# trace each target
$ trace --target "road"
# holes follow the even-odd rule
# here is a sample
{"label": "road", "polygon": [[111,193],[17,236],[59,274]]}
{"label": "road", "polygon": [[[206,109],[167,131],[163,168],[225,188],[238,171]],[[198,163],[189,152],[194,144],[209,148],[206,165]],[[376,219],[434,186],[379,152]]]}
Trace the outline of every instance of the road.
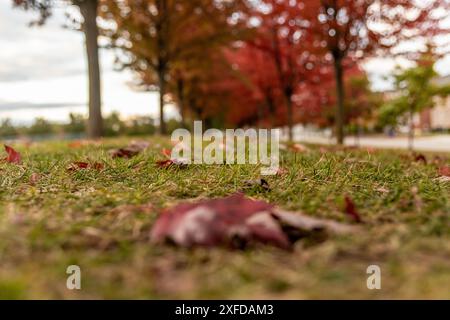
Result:
{"label": "road", "polygon": [[[416,137],[414,144],[414,150],[428,152],[450,152],[450,135],[434,135],[432,136]],[[408,141],[407,137],[397,137],[367,136],[359,138],[359,146],[364,147],[369,147],[389,149],[408,149]],[[318,144],[334,144],[334,140],[326,137],[302,135],[296,135],[295,140],[299,142]],[[357,145],[355,137],[347,137],[344,145],[353,146]]]}

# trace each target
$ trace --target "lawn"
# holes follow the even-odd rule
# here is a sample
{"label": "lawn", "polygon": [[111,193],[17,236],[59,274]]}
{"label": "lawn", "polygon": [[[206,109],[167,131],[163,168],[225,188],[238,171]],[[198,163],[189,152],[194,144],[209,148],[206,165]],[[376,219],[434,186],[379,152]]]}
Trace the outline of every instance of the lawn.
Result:
{"label": "lawn", "polygon": [[[427,164],[406,153],[357,149],[326,149],[314,147],[305,152],[282,151],[282,167],[286,169],[285,174],[267,177],[270,192],[258,187],[247,187],[245,181],[259,178],[260,168],[256,166],[219,166],[191,165],[183,169],[172,167],[166,169],[157,167],[155,161],[162,159],[161,149],[171,145],[166,138],[149,138],[152,147],[130,159],[112,159],[107,150],[125,145],[129,142],[126,138],[78,145],[61,142],[47,142],[13,146],[22,153],[23,165],[0,162],[0,299],[33,298],[41,299],[56,298],[149,298],[153,299],[184,298],[262,298],[311,299],[324,298],[450,298],[450,182],[437,179],[439,166],[450,164],[446,158],[427,154]],[[249,198],[262,199],[288,210],[301,211],[308,215],[354,224],[343,208],[345,195],[352,198],[363,221],[357,234],[334,236],[321,243],[297,242],[291,252],[263,245],[243,251],[223,248],[204,248],[186,249],[150,243],[149,233],[161,209],[185,201],[226,196],[243,190]],[[66,289],[66,267],[73,264],[79,265],[82,273],[82,290]],[[366,268],[373,264],[381,266],[382,290],[368,290]],[[104,162],[104,169],[66,170],[75,161]]]}

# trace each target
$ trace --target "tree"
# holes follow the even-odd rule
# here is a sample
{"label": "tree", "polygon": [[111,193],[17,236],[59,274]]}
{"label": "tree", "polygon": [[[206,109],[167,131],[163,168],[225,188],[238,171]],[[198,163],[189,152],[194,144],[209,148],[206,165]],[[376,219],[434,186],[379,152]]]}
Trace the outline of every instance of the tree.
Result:
{"label": "tree", "polygon": [[435,96],[446,96],[450,94],[450,86],[436,86],[433,81],[437,76],[434,66],[435,62],[432,48],[428,47],[426,52],[422,54],[415,67],[404,70],[398,69],[394,79],[394,83],[397,97],[388,102],[382,107],[380,116],[384,123],[389,123],[389,119],[385,119],[390,117],[391,123],[396,121],[401,116],[407,114],[409,125],[409,149],[412,150],[414,145],[414,115],[418,112],[435,107]]}
{"label": "tree", "polygon": [[104,28],[104,33],[111,41],[111,45],[119,50],[120,64],[137,72],[142,84],[151,89],[158,86],[160,97],[159,101],[160,117],[160,133],[165,135],[166,129],[164,114],[165,96],[168,90],[168,86],[176,68],[196,55],[203,56],[205,49],[227,42],[233,36],[230,30],[230,17],[235,8],[235,4],[242,1],[229,1],[193,0],[189,1],[177,0],[102,0],[102,18],[114,25],[110,28]]}
{"label": "tree", "polygon": [[342,144],[344,140],[345,96],[344,82],[345,62],[350,61],[356,62],[376,54],[401,54],[398,45],[414,39],[432,39],[435,35],[449,33],[446,29],[442,28],[441,22],[447,18],[450,14],[448,1],[436,0],[424,1],[404,0],[304,0],[303,18],[308,21],[309,32],[315,39],[315,43],[318,48],[322,48],[325,59],[333,62],[336,81],[336,94],[337,98],[336,115],[336,129],[337,143]]}
{"label": "tree", "polygon": [[276,71],[277,77],[286,108],[286,114],[289,140],[293,141],[294,109],[293,97],[298,86],[307,81],[315,66],[316,61],[315,56],[311,50],[313,46],[311,41],[312,39],[306,31],[307,26],[302,18],[303,4],[302,0],[282,1],[262,1],[265,6],[261,7],[256,6],[254,16],[259,19],[259,24],[256,37],[248,43],[265,52],[274,65]]}
{"label": "tree", "polygon": [[[91,138],[97,138],[102,136],[103,124],[101,108],[101,85],[99,59],[98,35],[99,35],[96,19],[97,19],[98,0],[67,0],[66,3],[74,5],[78,7],[83,18],[82,26],[81,27],[85,37],[85,42],[88,68],[89,90],[89,100],[88,135]],[[46,19],[50,17],[52,9],[54,8],[58,1],[54,0],[13,0],[15,5],[24,9],[33,9],[40,12],[40,18],[35,24],[41,25],[45,23]]]}

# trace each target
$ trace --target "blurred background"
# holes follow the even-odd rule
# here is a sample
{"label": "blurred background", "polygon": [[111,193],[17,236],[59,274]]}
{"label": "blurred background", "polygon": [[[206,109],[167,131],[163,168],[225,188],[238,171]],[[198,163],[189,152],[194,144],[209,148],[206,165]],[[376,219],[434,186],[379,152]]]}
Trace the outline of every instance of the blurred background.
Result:
{"label": "blurred background", "polygon": [[[192,120],[203,120],[206,127],[226,128],[247,127],[283,128],[286,139],[343,143],[346,135],[356,144],[362,137],[390,139],[401,136],[411,149],[416,136],[446,135],[450,130],[450,44],[450,0],[407,1],[347,0],[191,0],[6,0],[0,3],[0,137],[6,140],[29,139],[73,139],[125,135],[167,134],[179,127],[190,128]],[[438,140],[439,145],[448,140]]]}

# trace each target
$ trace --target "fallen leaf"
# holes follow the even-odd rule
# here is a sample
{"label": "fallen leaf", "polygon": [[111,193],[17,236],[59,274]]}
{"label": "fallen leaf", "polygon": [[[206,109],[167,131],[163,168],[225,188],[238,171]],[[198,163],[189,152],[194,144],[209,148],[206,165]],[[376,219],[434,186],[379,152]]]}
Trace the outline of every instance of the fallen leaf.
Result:
{"label": "fallen leaf", "polygon": [[41,178],[40,174],[36,173],[32,173],[30,177],[29,182],[31,185],[35,185]]}
{"label": "fallen leaf", "polygon": [[84,169],[88,169],[91,168],[100,171],[104,169],[104,164],[102,163],[97,162],[90,164],[86,162],[74,162],[70,164],[67,169],[69,171],[76,171]]}
{"label": "fallen leaf", "polygon": [[362,220],[359,214],[353,201],[350,197],[346,195],[344,201],[345,199],[345,213],[351,217],[355,222],[360,223],[362,222]]}
{"label": "fallen leaf", "polygon": [[281,167],[279,168],[278,169],[276,173],[276,175],[281,176],[285,175],[289,173],[289,170],[285,168]]}
{"label": "fallen leaf", "polygon": [[353,226],[330,220],[322,219],[311,217],[301,213],[295,212],[291,212],[275,208],[273,211],[273,215],[279,220],[285,232],[293,242],[302,238],[312,236],[320,232],[338,235],[341,235],[354,232],[358,229]]}
{"label": "fallen leaf", "polygon": [[439,166],[446,162],[447,161],[447,157],[441,156],[436,155],[436,156],[433,157],[432,163],[435,165]]}
{"label": "fallen leaf", "polygon": [[171,157],[171,151],[168,149],[165,148],[161,150],[161,152],[165,157],[170,159]]}
{"label": "fallen leaf", "polygon": [[131,148],[141,151],[145,150],[146,149],[150,146],[150,143],[146,141],[140,140],[142,141],[132,141],[129,145],[128,147]]}
{"label": "fallen leaf", "polygon": [[382,187],[380,187],[376,189],[375,190],[381,193],[386,193],[384,194],[390,193],[390,190],[386,188]]}
{"label": "fallen leaf", "polygon": [[246,188],[250,188],[257,187],[262,189],[266,191],[270,191],[270,187],[268,183],[265,179],[257,179],[255,180],[250,180],[244,181],[244,184]]}
{"label": "fallen leaf", "polygon": [[284,211],[276,208],[272,205],[263,201],[249,199],[242,194],[236,194],[225,198],[204,200],[192,203],[182,203],[171,208],[165,210],[160,214],[151,231],[151,242],[156,243],[171,243],[183,247],[206,246],[204,247],[225,246],[236,248],[245,248],[249,245],[256,243],[271,245],[288,250],[296,239],[292,237],[292,230],[297,231],[298,238],[315,235],[319,233],[342,233],[354,230],[353,228],[336,222],[309,217],[302,214]]}
{"label": "fallen leaf", "polygon": [[156,161],[156,165],[161,168],[165,168],[174,167],[184,168],[187,167],[188,163],[186,160],[180,159],[169,159],[165,160],[160,160]]}
{"label": "fallen leaf", "polygon": [[425,155],[421,154],[413,154],[414,160],[416,162],[424,162],[422,163],[427,164],[427,157],[426,159]]}
{"label": "fallen leaf", "polygon": [[109,154],[114,158],[131,158],[135,156],[149,147],[150,145],[148,142],[144,141],[133,141],[126,147],[117,149],[113,149],[109,151]]}
{"label": "fallen leaf", "polygon": [[443,176],[439,177],[433,180],[440,182],[441,183],[450,182],[450,176]]}
{"label": "fallen leaf", "polygon": [[439,168],[439,175],[441,176],[450,177],[450,167],[445,165]]}
{"label": "fallen leaf", "polygon": [[81,141],[76,140],[78,141],[73,141],[68,144],[69,147],[72,148],[78,148],[82,146],[83,144],[83,142]]}
{"label": "fallen leaf", "polygon": [[14,164],[21,164],[21,154],[11,147],[6,145],[4,145],[5,150],[7,154],[7,156],[5,159],[6,162]]}
{"label": "fallen leaf", "polygon": [[104,169],[104,164],[99,162],[96,162],[92,164],[92,168],[96,170],[100,171]]}
{"label": "fallen leaf", "polygon": [[305,152],[309,150],[309,148],[304,145],[297,143],[290,145],[289,148],[290,150],[298,153],[302,153]]}

